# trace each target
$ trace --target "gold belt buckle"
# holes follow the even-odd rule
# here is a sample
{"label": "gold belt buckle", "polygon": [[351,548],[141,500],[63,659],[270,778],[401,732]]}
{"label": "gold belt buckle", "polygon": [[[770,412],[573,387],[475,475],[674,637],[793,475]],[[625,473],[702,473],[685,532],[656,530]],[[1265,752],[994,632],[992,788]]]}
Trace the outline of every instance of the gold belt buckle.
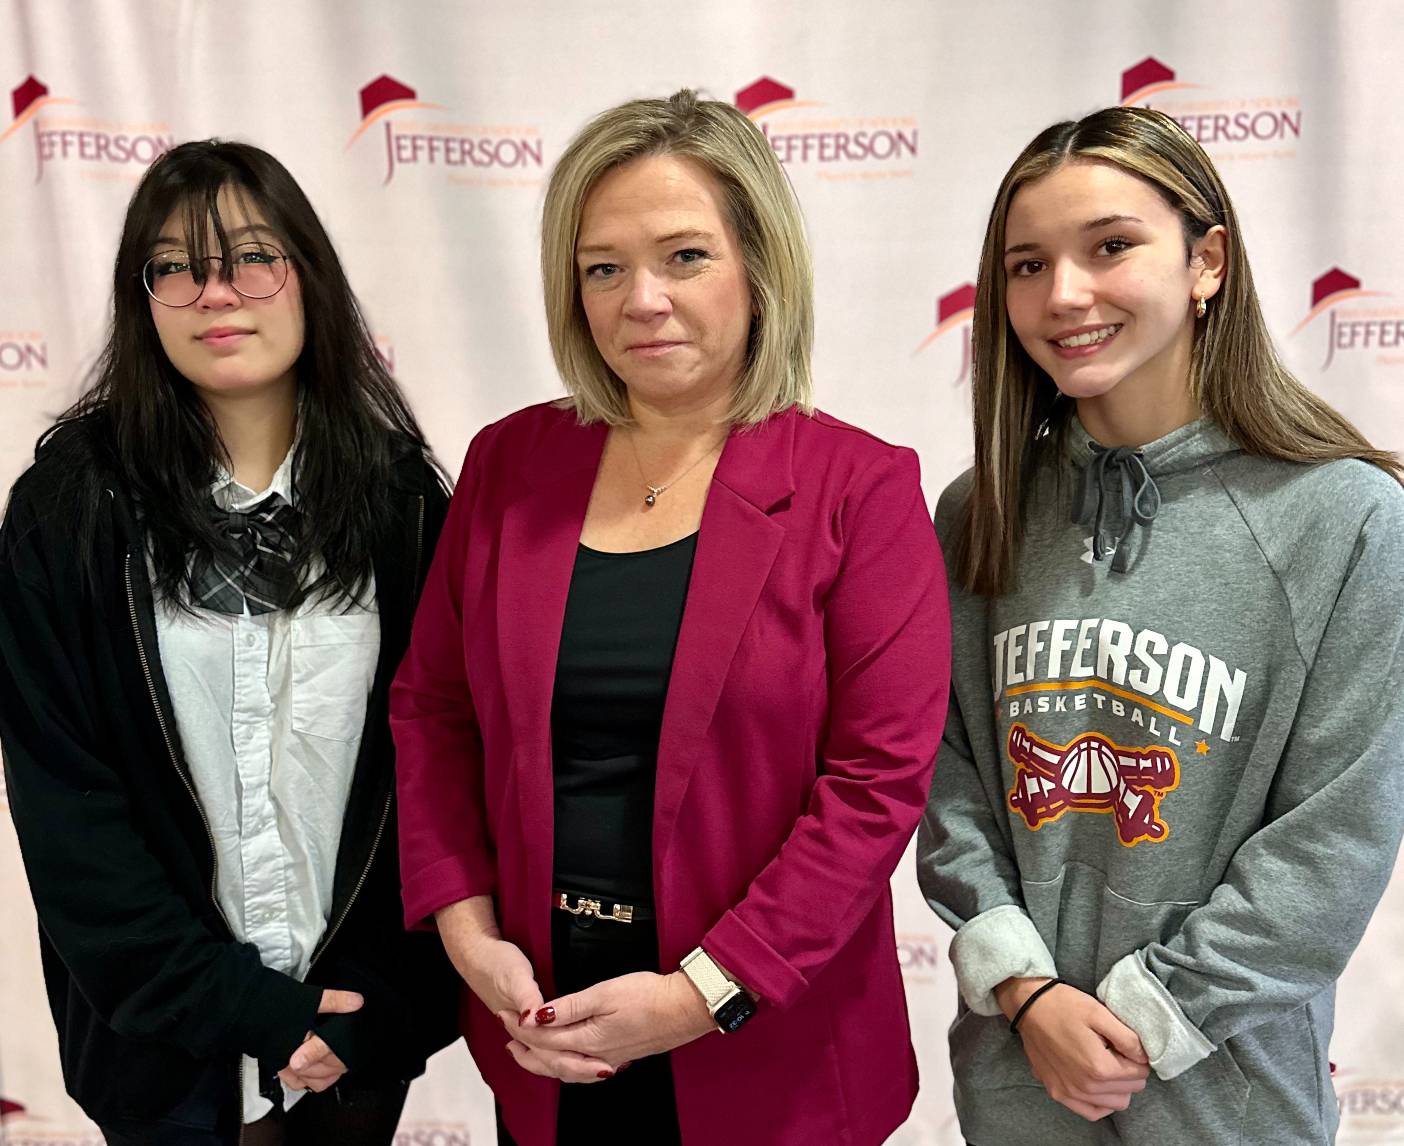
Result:
{"label": "gold belt buckle", "polygon": [[570,906],[568,893],[562,892],[557,894],[556,907],[574,915],[590,915],[600,920],[625,923],[633,923],[633,905],[614,903],[609,914],[603,914],[601,901],[582,896],[578,898],[575,906]]}

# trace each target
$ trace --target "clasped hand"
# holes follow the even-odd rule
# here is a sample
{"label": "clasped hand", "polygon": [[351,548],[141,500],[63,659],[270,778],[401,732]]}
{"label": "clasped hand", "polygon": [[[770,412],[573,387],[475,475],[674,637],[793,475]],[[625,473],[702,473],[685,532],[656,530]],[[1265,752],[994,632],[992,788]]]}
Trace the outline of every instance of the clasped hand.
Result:
{"label": "clasped hand", "polygon": [[[305,1036],[302,1044],[292,1055],[288,1065],[278,1071],[278,1077],[289,1089],[323,1091],[335,1084],[348,1069],[327,1043],[319,1036],[310,1031]],[[363,1004],[363,997],[355,992],[325,989],[317,1013],[350,1013],[360,1009]]]}
{"label": "clasped hand", "polygon": [[[1132,1096],[1145,1088],[1149,1072],[1148,1058],[1137,1035],[1096,998],[1070,986],[1058,985],[1046,992],[1026,1011],[1019,1025],[1019,1034],[1033,1073],[1053,1099],[1090,1122],[1128,1108]],[[1009,1014],[1045,980],[1009,980],[998,988],[995,995]]]}
{"label": "clasped hand", "polygon": [[507,1048],[519,1065],[530,1072],[573,1082],[591,1082],[606,1078],[639,1058],[670,1051],[716,1029],[701,996],[680,971],[668,975],[640,972],[609,979],[526,1012],[499,1011],[499,1017],[513,1037]]}
{"label": "clasped hand", "polygon": [[575,994],[545,1001],[528,958],[518,946],[501,938],[492,915],[491,903],[486,896],[462,901],[436,912],[440,933],[452,962],[474,995],[498,1017],[509,1037],[507,1048],[521,1068],[535,1074],[576,1083],[592,1083],[608,1077],[639,1057],[668,1051],[715,1029],[702,996],[680,972],[669,975],[637,973],[606,980]]}

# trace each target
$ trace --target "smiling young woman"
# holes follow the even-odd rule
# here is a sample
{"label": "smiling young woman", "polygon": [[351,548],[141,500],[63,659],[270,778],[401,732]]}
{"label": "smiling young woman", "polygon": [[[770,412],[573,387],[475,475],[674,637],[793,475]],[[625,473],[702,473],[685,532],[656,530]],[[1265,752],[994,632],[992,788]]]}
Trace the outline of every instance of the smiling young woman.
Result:
{"label": "smiling young woman", "polygon": [[952,704],[917,850],[920,882],[933,909],[957,931],[951,953],[963,1003],[950,1037],[961,1129],[976,1146],[1046,1146],[1122,1142],[1174,1141],[1331,1143],[1336,1119],[1327,1056],[1334,986],[1389,876],[1404,824],[1400,754],[1404,710],[1378,700],[1404,689],[1404,500],[1399,465],[1283,369],[1265,332],[1237,218],[1212,162],[1170,117],[1146,109],[1112,108],[1043,131],[1016,160],[997,192],[981,260],[974,324],[975,466],[942,494],[935,523],[954,560]]}

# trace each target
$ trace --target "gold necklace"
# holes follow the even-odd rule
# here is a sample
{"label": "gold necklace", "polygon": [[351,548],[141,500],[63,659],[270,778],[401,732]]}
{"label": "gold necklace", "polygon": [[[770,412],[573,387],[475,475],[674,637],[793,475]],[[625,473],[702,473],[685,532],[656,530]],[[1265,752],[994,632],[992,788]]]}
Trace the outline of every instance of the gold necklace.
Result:
{"label": "gold necklace", "polygon": [[687,476],[703,461],[719,450],[727,439],[725,435],[710,448],[691,463],[680,473],[667,482],[655,485],[648,481],[644,470],[634,434],[630,431],[629,438],[639,473],[648,492],[644,498],[645,506],[650,507],[655,505],[659,496]]}

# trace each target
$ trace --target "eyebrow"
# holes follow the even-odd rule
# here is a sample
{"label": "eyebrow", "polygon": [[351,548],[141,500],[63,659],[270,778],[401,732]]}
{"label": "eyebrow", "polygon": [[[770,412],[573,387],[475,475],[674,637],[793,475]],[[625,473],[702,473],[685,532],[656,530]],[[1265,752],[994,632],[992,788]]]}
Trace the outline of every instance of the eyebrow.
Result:
{"label": "eyebrow", "polygon": [[[231,241],[253,233],[260,232],[276,237],[276,232],[270,227],[264,224],[251,224],[226,232],[226,237]],[[152,243],[153,248],[162,245],[177,247],[184,247],[185,239],[160,234]]]}
{"label": "eyebrow", "polygon": [[[1083,224],[1081,228],[1083,232],[1095,231],[1107,226],[1125,222],[1143,224],[1143,220],[1135,216],[1123,214],[1114,214],[1089,221]],[[1006,248],[1004,252],[1004,256],[1038,250],[1040,244],[1031,242],[1014,245]]]}
{"label": "eyebrow", "polygon": [[[656,237],[653,241],[655,245],[663,245],[677,241],[695,239],[713,242],[717,241],[711,232],[697,229],[683,229]],[[577,247],[577,256],[610,252],[614,247],[608,244],[590,244]]]}

